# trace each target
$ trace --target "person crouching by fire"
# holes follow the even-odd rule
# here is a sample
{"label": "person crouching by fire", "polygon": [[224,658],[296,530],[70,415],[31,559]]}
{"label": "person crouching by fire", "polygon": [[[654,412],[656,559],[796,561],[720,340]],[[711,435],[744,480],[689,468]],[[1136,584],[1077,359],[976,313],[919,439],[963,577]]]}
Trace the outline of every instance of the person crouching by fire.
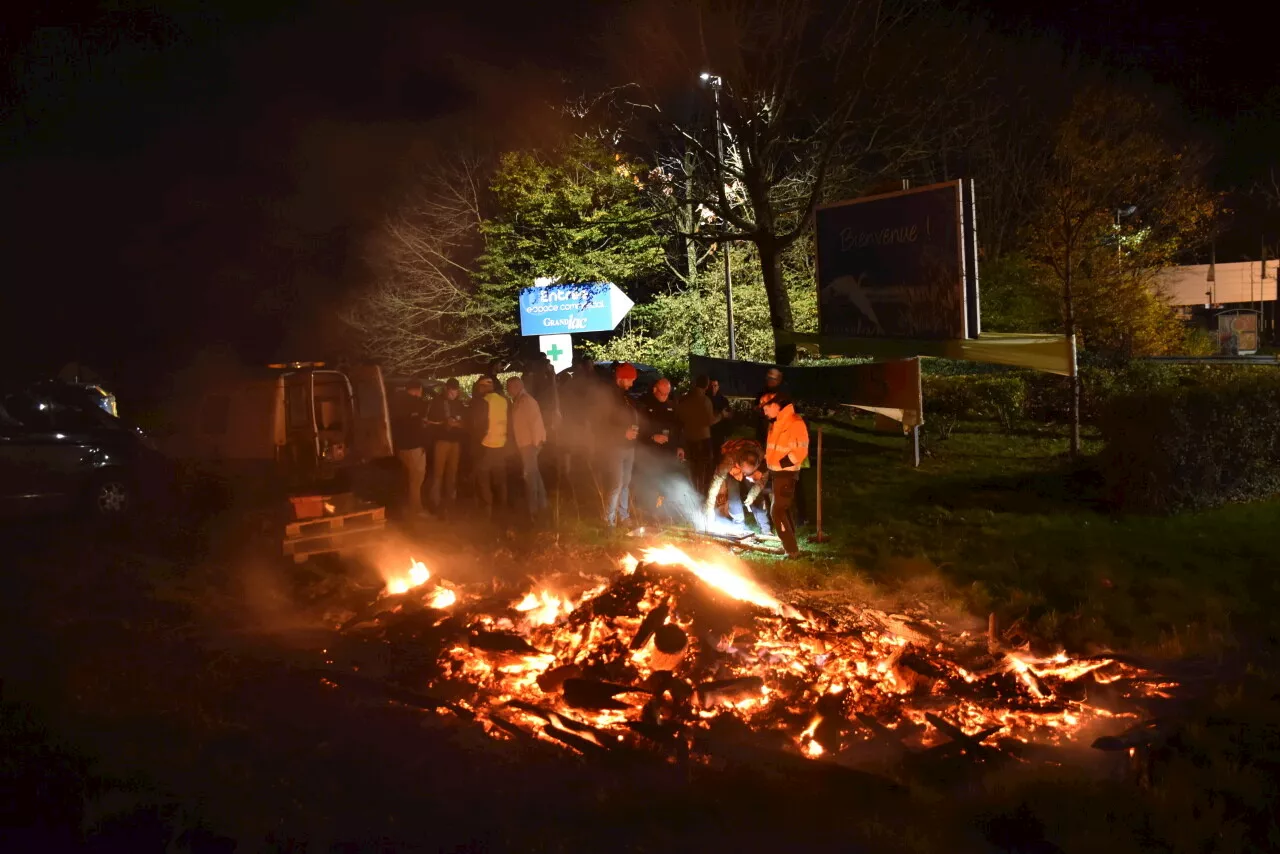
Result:
{"label": "person crouching by fire", "polygon": [[745,502],[746,509],[750,509],[762,534],[772,534],[768,513],[762,500],[769,478],[769,472],[765,463],[765,452],[759,443],[749,439],[733,439],[725,442],[706,497],[703,515],[709,528],[718,509],[723,508],[721,515],[727,516],[735,525],[741,527],[745,520],[743,498],[741,492],[743,483],[749,482],[750,486]]}
{"label": "person crouching by fire", "polygon": [[765,394],[761,401],[765,417],[770,420],[766,450],[766,460],[773,486],[773,497],[770,514],[774,528],[789,558],[798,557],[800,553],[796,535],[793,508],[800,469],[808,454],[809,439],[807,426],[795,409],[789,396],[784,392]]}

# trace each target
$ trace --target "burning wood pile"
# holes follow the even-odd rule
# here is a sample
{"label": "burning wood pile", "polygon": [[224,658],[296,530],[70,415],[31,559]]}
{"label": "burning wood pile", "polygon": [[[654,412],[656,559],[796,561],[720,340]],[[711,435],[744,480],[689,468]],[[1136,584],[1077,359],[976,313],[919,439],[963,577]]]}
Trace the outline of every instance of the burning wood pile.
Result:
{"label": "burning wood pile", "polygon": [[414,651],[395,679],[411,702],[474,719],[495,737],[550,741],[584,754],[629,751],[659,752],[680,759],[710,754],[727,743],[857,766],[885,758],[923,757],[975,760],[1028,757],[1038,748],[1072,743],[1087,733],[1122,730],[1142,717],[1142,702],[1174,686],[1114,657],[1037,656],[1004,647],[987,634],[952,633],[935,622],[876,611],[847,609],[825,611],[779,600],[732,563],[732,558],[697,559],[668,544],[628,557],[613,578],[557,578],[523,593],[490,585],[456,586],[434,578],[422,563],[389,580],[377,604],[342,627],[344,634]]}

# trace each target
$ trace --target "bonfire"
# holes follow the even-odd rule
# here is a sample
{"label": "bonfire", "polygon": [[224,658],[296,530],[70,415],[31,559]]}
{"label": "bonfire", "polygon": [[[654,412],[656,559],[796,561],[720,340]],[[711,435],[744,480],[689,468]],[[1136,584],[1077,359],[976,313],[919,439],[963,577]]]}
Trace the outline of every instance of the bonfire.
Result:
{"label": "bonfire", "polygon": [[413,644],[424,661],[419,684],[403,686],[436,699],[442,713],[471,717],[496,737],[546,740],[580,753],[640,749],[688,758],[727,734],[809,759],[850,763],[886,750],[982,758],[1020,756],[1019,746],[1068,744],[1103,728],[1124,729],[1141,718],[1143,700],[1169,692],[1173,685],[1113,656],[1038,655],[1004,646],[993,634],[955,632],[927,619],[858,608],[820,609],[778,599],[729,554],[695,557],[670,544],[628,555],[612,577],[577,577],[518,591],[488,585],[458,586],[434,578],[420,562],[388,579],[376,613],[350,621],[348,634],[382,636]]}

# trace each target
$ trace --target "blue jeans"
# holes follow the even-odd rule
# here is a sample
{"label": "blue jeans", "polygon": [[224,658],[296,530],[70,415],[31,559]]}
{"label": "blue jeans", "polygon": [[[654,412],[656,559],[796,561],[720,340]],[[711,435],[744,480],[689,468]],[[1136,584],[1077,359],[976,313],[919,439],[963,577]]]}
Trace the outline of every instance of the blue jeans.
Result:
{"label": "blue jeans", "polygon": [[606,450],[604,462],[606,484],[605,501],[605,523],[610,526],[620,523],[626,524],[630,522],[630,489],[635,459],[635,446]]}
{"label": "blue jeans", "polygon": [[[726,486],[728,493],[728,511],[730,519],[737,524],[743,524],[745,520],[744,505],[742,490],[750,488],[750,483],[728,479]],[[772,532],[772,528],[767,507],[770,497],[766,489],[750,509],[761,533],[768,534]]]}
{"label": "blue jeans", "polygon": [[538,459],[540,448],[536,446],[529,446],[519,448],[522,466],[522,471],[529,511],[531,516],[535,516],[547,507],[547,496],[543,479],[539,470]]}

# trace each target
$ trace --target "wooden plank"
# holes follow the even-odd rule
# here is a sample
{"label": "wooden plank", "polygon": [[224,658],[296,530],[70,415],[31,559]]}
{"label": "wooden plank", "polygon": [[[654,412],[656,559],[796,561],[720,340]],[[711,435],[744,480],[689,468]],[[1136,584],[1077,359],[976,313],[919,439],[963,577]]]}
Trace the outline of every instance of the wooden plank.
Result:
{"label": "wooden plank", "polygon": [[321,535],[339,529],[351,527],[366,527],[385,521],[385,507],[375,507],[350,513],[290,523],[285,528],[286,537],[293,539],[303,537]]}

